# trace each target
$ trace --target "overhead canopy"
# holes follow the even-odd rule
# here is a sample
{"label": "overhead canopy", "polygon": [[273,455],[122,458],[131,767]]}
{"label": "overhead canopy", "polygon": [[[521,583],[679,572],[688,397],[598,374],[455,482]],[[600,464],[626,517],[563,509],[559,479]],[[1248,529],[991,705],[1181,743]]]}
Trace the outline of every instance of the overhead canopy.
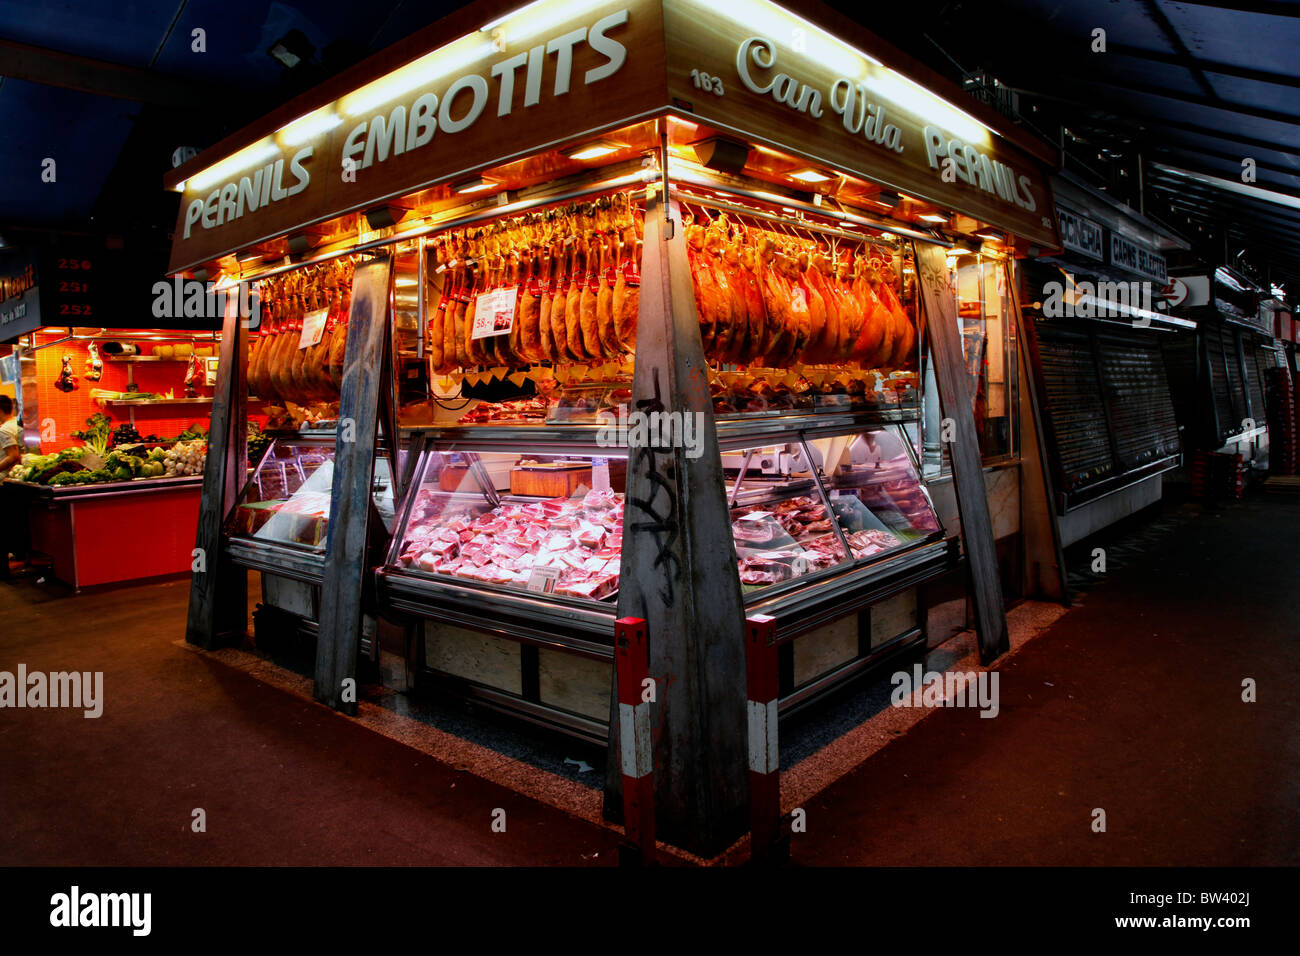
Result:
{"label": "overhead canopy", "polygon": [[[1054,139],[1062,126],[1067,163],[1190,238],[1203,259],[1249,268],[1260,278],[1287,285],[1288,293],[1300,292],[1300,3],[1284,0],[1003,0],[995,14],[987,4],[955,4],[947,0],[912,0],[908,4],[873,6],[875,29],[899,43],[905,37],[946,57],[974,88]],[[848,13],[860,9],[860,4],[832,0]]]}
{"label": "overhead canopy", "polygon": [[530,5],[484,0],[393,46],[218,144],[166,177],[167,186],[183,192],[169,269],[185,271],[345,213],[366,210],[441,182],[455,182],[487,168],[658,115],[675,114],[753,141],[768,143],[823,164],[825,172],[860,176],[1013,232],[1046,248],[1057,244],[1045,166],[1055,154],[831,10],[800,0],[787,9],[762,0],[541,0]]}

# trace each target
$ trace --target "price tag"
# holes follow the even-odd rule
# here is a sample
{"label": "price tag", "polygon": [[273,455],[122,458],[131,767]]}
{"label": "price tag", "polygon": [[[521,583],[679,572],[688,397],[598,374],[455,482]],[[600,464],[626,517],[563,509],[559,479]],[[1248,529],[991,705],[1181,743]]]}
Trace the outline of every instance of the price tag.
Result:
{"label": "price tag", "polygon": [[510,332],[514,323],[517,292],[515,286],[479,295],[476,302],[471,339],[477,339]]}
{"label": "price tag", "polygon": [[303,323],[298,345],[299,349],[311,347],[319,344],[328,313],[328,309],[321,309],[304,314]]}
{"label": "price tag", "polygon": [[610,492],[610,478],[608,458],[596,457],[592,459],[593,492]]}
{"label": "price tag", "polygon": [[542,593],[553,593],[561,573],[561,569],[557,567],[536,567],[531,570],[526,586],[526,590]]}

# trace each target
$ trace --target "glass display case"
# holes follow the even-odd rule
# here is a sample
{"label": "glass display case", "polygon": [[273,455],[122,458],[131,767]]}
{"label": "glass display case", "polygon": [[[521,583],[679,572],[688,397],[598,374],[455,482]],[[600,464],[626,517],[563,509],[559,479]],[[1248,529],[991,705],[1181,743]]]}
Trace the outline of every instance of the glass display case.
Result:
{"label": "glass display case", "polygon": [[[627,449],[596,447],[594,429],[568,429],[568,441],[551,443],[557,432],[530,439],[523,429],[502,432],[498,441],[462,437],[449,428],[422,435],[423,444],[381,578],[413,601],[404,608],[435,617],[458,596],[466,608],[476,600],[480,621],[498,613],[527,615],[572,610],[567,622],[611,641],[621,562]],[[902,555],[917,546],[945,537],[918,473],[915,450],[901,424],[883,424],[831,435],[821,428],[783,433],[780,443],[748,439],[742,434],[722,440],[722,462],[740,583],[748,604],[815,592],[828,599],[841,576],[861,573],[882,559]],[[495,429],[468,429],[487,439]],[[507,443],[521,450],[500,450]]]}
{"label": "glass display case", "polygon": [[734,465],[735,477],[728,499],[741,584],[747,598],[755,592],[795,582],[806,584],[942,534],[939,522],[921,484],[905,438],[892,426],[851,434],[809,438],[802,435],[796,441],[723,454],[723,464],[729,479]]}
{"label": "glass display case", "polygon": [[390,566],[431,580],[452,579],[587,601],[612,602],[617,598],[621,549],[626,458],[464,451],[448,448],[428,451],[417,468],[403,527],[393,539]]}
{"label": "glass display case", "polygon": [[[328,538],[334,465],[334,437],[332,431],[323,436],[274,438],[258,462],[225,524],[237,563],[255,566],[289,554],[319,565],[323,560]],[[382,520],[390,529],[395,515],[394,492],[387,455],[380,454],[375,457],[373,500]]]}

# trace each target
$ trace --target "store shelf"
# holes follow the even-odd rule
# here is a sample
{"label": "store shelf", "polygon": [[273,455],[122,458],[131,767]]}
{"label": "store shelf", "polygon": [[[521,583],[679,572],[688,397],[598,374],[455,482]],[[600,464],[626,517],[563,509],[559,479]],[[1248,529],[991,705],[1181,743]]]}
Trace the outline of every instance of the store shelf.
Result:
{"label": "store shelf", "polygon": [[[113,364],[171,363],[185,363],[191,361],[193,356],[182,358],[169,358],[154,356],[140,356],[118,357],[109,355],[104,357],[104,361]],[[204,358],[213,356],[197,356]]]}
{"label": "store shelf", "polygon": [[213,402],[213,397],[198,397],[192,398],[156,399],[143,400],[105,399],[103,404],[117,406],[143,406],[166,405],[197,404],[209,404]]}

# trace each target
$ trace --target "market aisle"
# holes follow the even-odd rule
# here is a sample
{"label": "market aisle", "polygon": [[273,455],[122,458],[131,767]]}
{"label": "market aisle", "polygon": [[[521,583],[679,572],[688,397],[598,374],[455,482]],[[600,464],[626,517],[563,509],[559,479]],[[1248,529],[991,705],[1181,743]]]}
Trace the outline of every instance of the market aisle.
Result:
{"label": "market aisle", "polygon": [[[1300,863],[1300,666],[1300,550],[1300,501],[1261,495],[1217,509],[1188,504],[1178,508],[1164,535],[1147,535],[1141,527],[1110,549],[1124,556],[1073,610],[1000,668],[1001,712],[995,719],[981,719],[975,710],[945,709],[933,714],[807,804],[807,833],[794,837],[793,858],[803,865],[1283,865]],[[1258,682],[1258,703],[1242,703],[1242,679]],[[1092,832],[1095,808],[1106,812],[1106,833]]]}
{"label": "market aisle", "polygon": [[[0,821],[0,864],[139,865],[318,865],[384,864],[461,865],[598,865],[614,862],[617,835],[447,766],[330,712],[172,643],[182,633],[188,588],[184,582],[132,587],[101,594],[59,596],[27,579],[0,587],[0,669],[104,671],[103,717],[86,720],[78,710],[0,710]],[[493,809],[506,809],[506,833],[490,831]],[[205,810],[207,833],[191,833],[192,810]]]}

